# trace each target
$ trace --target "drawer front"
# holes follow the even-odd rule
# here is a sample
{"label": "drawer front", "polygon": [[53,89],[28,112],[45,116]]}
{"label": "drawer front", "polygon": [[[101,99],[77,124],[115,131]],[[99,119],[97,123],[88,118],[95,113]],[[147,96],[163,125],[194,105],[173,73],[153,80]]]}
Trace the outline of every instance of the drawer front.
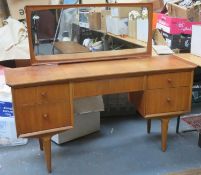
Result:
{"label": "drawer front", "polygon": [[60,85],[53,85],[41,86],[37,87],[37,99],[38,103],[42,103],[53,102],[63,100],[65,100],[69,98],[69,85],[67,84],[62,84]]}
{"label": "drawer front", "polygon": [[61,127],[72,126],[71,114],[69,110],[67,110],[67,104],[63,102],[57,103],[47,104],[43,105],[29,106],[24,107],[22,106],[16,107],[15,112],[16,121],[17,133],[18,135],[30,133],[40,131],[57,128]]}
{"label": "drawer front", "polygon": [[33,88],[35,87],[31,88],[26,88],[16,89],[12,90],[14,102],[16,106],[27,105],[35,105],[37,102],[37,88]]}
{"label": "drawer front", "polygon": [[190,106],[190,88],[188,87],[181,87],[177,88],[161,89],[154,90],[150,90],[146,91],[146,115],[152,114],[156,114],[169,112],[184,111],[188,111]]}
{"label": "drawer front", "polygon": [[92,81],[80,82],[74,83],[74,96],[75,98],[91,96],[102,95],[107,94],[111,94],[125,92],[139,91],[144,89],[144,78],[143,76],[141,77],[133,77],[121,78],[106,80],[100,80]]}
{"label": "drawer front", "polygon": [[30,105],[35,105],[49,102],[53,102],[63,100],[65,100],[69,98],[69,85],[67,84],[63,84],[65,85],[52,85],[42,86],[27,88],[16,89],[13,91],[14,95],[14,98],[16,106],[18,106],[25,105],[23,106]]}
{"label": "drawer front", "polygon": [[168,88],[174,87],[185,86],[190,86],[191,82],[192,73],[190,72],[182,72],[178,73],[172,73],[156,75],[149,75],[147,81],[147,88],[150,89]]}

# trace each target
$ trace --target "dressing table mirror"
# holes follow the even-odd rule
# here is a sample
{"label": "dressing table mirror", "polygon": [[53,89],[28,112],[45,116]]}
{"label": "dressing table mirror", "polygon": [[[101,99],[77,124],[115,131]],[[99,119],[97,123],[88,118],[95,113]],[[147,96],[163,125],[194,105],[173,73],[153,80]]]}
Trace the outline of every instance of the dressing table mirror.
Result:
{"label": "dressing table mirror", "polygon": [[66,63],[91,61],[121,59],[125,59],[139,55],[150,55],[152,46],[151,42],[152,24],[152,4],[146,3],[134,3],[130,4],[80,4],[72,5],[40,6],[27,6],[26,8],[27,26],[28,30],[31,60],[32,64],[50,63]]}

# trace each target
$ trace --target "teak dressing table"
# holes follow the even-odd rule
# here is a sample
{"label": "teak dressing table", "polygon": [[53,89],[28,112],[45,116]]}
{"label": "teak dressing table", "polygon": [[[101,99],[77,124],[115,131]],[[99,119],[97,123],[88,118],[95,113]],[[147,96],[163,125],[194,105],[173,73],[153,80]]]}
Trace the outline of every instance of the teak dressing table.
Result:
{"label": "teak dressing table", "polygon": [[[98,95],[119,93],[128,92],[130,101],[134,104],[141,115],[148,120],[148,132],[150,131],[151,119],[157,118],[161,120],[162,139],[161,143],[163,152],[166,150],[167,141],[168,123],[171,118],[190,111],[191,109],[191,100],[193,77],[194,67],[196,66],[182,60],[175,56],[151,56],[151,37],[152,5],[148,3],[131,4],[138,7],[142,6],[149,9],[149,34],[147,48],[145,53],[137,54],[123,52],[123,55],[117,56],[120,51],[114,52],[101,52],[97,53],[98,56],[103,55],[96,61],[90,57],[86,57],[87,54],[73,55],[78,59],[74,61],[68,59],[64,60],[65,55],[56,55],[51,64],[42,64],[48,62],[48,58],[52,58],[52,56],[44,56],[44,62],[42,62],[39,56],[37,60],[34,54],[33,47],[31,39],[29,40],[30,44],[31,58],[33,64],[40,63],[37,65],[21,68],[9,69],[5,70],[6,83],[12,88],[12,93],[14,108],[17,133],[19,137],[35,137],[39,139],[40,146],[41,150],[44,150],[48,172],[51,172],[51,137],[55,134],[73,128],[73,99]],[[34,6],[27,7],[27,17],[29,36],[31,36],[30,23],[30,14],[33,9],[41,9],[72,7],[63,5],[63,6]],[[63,57],[61,61],[69,64],[53,64],[59,62],[59,57]],[[85,57],[84,61],[80,60],[81,56]],[[116,5],[107,4],[107,6],[112,7]],[[79,5],[76,7],[83,7],[88,5]],[[121,4],[121,6],[125,6],[129,4]],[[98,6],[103,7],[103,4]],[[115,53],[114,57],[111,56]]]}

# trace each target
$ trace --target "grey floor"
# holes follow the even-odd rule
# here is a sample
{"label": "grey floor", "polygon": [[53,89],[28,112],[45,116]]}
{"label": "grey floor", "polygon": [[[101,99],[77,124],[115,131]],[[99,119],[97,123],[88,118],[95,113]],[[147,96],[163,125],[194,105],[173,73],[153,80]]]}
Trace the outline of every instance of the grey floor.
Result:
{"label": "grey floor", "polygon": [[[160,142],[160,122],[157,120],[153,121],[152,126],[152,131],[149,136],[146,132],[146,122],[144,119],[134,116],[130,117],[105,117],[101,119],[101,131],[71,142],[59,146],[53,143],[52,146],[52,153],[53,175],[137,175],[161,175],[172,172],[193,168],[201,168],[201,148],[197,147],[198,136],[196,132],[176,134],[175,131],[176,119],[171,120],[169,127],[168,145],[167,150],[165,153],[161,151]],[[23,146],[14,147],[0,148],[0,175],[43,175],[47,174],[43,154],[39,149],[38,141],[34,139],[30,139],[27,145]],[[193,106],[193,113],[198,113],[201,109],[199,109],[200,104]],[[182,122],[180,126],[182,131],[188,127]]]}

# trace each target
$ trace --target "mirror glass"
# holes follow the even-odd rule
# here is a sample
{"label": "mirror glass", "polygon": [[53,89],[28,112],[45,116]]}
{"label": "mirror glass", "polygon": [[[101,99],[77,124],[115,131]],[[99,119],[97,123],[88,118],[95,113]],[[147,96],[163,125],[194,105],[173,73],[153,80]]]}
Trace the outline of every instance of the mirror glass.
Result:
{"label": "mirror glass", "polygon": [[150,19],[149,17],[150,13],[150,6],[146,4],[121,4],[117,5],[113,4],[92,6],[86,5],[78,5],[70,6],[66,5],[54,6],[31,6],[27,7],[27,17],[29,18],[28,23],[28,31],[30,36],[29,40],[32,54],[31,55],[32,63],[52,61],[55,62],[62,60],[67,62],[71,62],[89,60],[106,59],[106,55],[108,58],[116,58],[123,56],[143,53],[147,53],[149,51],[148,46],[150,41],[149,37]]}

